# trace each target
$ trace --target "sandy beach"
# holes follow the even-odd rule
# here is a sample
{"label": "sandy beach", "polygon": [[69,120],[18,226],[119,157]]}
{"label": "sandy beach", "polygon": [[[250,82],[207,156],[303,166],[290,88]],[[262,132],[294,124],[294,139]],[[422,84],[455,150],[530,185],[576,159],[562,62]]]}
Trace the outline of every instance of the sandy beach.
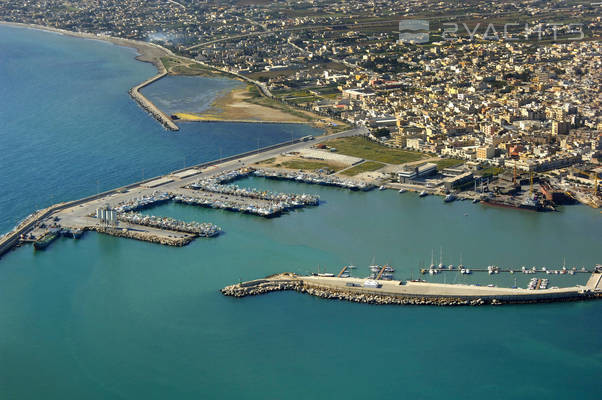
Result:
{"label": "sandy beach", "polygon": [[199,114],[178,113],[176,114],[181,120],[192,121],[238,121],[261,122],[300,123],[305,123],[309,122],[309,118],[303,118],[299,116],[287,113],[278,109],[250,102],[251,96],[247,88],[235,88],[224,93],[215,100],[207,111]]}

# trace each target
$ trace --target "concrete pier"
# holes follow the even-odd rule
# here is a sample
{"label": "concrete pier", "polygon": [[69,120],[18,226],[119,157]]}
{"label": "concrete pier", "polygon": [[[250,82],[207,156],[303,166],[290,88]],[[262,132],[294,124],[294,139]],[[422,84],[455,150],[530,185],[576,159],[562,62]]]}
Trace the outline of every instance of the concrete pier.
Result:
{"label": "concrete pier", "polygon": [[585,300],[602,298],[600,284],[602,273],[594,272],[587,285],[563,288],[534,290],[477,286],[461,284],[447,284],[407,281],[386,281],[355,278],[344,278],[328,276],[302,276],[291,273],[278,274],[261,279],[228,286],[221,290],[222,294],[235,297],[242,297],[267,293],[273,291],[292,290],[324,298],[374,304],[411,304],[448,306],[452,305],[519,304]]}

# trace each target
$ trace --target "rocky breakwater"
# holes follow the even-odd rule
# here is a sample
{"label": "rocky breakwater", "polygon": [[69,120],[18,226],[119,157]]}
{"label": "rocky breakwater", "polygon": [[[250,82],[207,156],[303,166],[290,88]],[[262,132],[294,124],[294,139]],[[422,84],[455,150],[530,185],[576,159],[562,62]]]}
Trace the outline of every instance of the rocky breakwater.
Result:
{"label": "rocky breakwater", "polygon": [[150,114],[167,129],[174,131],[178,131],[179,127],[175,124],[169,116],[162,111],[143,95],[140,91],[143,88],[167,75],[167,72],[163,72],[130,89],[129,94],[142,108]]}
{"label": "rocky breakwater", "polygon": [[359,303],[385,305],[421,305],[444,306],[472,306],[490,304],[502,304],[496,300],[489,301],[482,299],[465,299],[445,297],[424,297],[402,296],[387,294],[376,294],[361,290],[351,290],[330,288],[305,282],[301,277],[291,273],[284,273],[252,281],[231,285],[220,290],[223,295],[240,298],[248,296],[259,295],[277,291],[291,290],[330,300],[341,300]]}
{"label": "rocky breakwater", "polygon": [[296,275],[292,274],[284,273],[258,280],[250,281],[228,286],[220,290],[223,295],[235,297],[239,298],[248,296],[264,294],[271,292],[289,290],[301,291],[303,283]]}
{"label": "rocky breakwater", "polygon": [[93,226],[88,229],[102,233],[118,237],[138,240],[165,245],[180,247],[187,245],[196,237],[192,235],[174,236],[155,234],[151,232],[135,230],[124,228],[119,228],[107,226]]}
{"label": "rocky breakwater", "polygon": [[502,304],[496,300],[489,301],[479,298],[470,300],[457,298],[445,297],[425,297],[403,296],[383,294],[376,294],[367,292],[336,289],[329,288],[313,285],[303,285],[299,292],[326,299],[335,300],[342,300],[360,303],[382,305],[420,305],[443,306],[473,306],[489,304]]}

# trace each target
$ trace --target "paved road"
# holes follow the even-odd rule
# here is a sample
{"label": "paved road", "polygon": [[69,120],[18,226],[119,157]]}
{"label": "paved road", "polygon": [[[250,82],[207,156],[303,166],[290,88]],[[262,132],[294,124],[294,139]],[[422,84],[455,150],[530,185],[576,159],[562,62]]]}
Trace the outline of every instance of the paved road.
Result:
{"label": "paved road", "polygon": [[[75,203],[74,205],[62,208],[52,213],[39,214],[43,217],[34,218],[18,230],[10,233],[0,239],[0,250],[4,250],[4,246],[12,246],[15,239],[21,235],[31,231],[39,222],[48,218],[59,217],[59,222],[61,226],[73,228],[83,228],[97,223],[96,219],[87,217],[98,208],[107,205],[113,206],[146,195],[150,195],[156,191],[169,191],[178,189],[199,179],[214,176],[224,172],[234,170],[278,155],[284,152],[296,151],[328,140],[367,133],[367,128],[362,127],[338,133],[317,137],[313,140],[295,143],[259,152],[251,155],[237,157],[221,163],[218,159],[211,167],[204,167],[200,173],[181,179],[174,177],[171,172],[163,176],[174,180],[154,188],[145,187],[143,182],[128,185],[129,189],[120,191],[115,189],[100,197],[85,201],[77,200],[68,204]],[[195,169],[194,165],[186,169]],[[48,208],[53,210],[57,205]],[[39,230],[38,234],[44,230]]]}
{"label": "paved road", "polygon": [[558,297],[577,295],[584,287],[578,286],[554,289],[537,290],[519,289],[497,287],[477,286],[461,284],[447,284],[420,282],[412,282],[408,281],[401,285],[399,281],[378,281],[383,286],[377,289],[371,288],[363,288],[363,283],[367,279],[353,278],[320,277],[314,276],[304,276],[300,278],[305,282],[336,289],[349,290],[348,283],[354,283],[360,285],[356,290],[363,290],[375,293],[397,295],[422,296],[434,297],[438,296],[445,297],[478,298],[485,298],[489,297],[502,298],[519,298]]}

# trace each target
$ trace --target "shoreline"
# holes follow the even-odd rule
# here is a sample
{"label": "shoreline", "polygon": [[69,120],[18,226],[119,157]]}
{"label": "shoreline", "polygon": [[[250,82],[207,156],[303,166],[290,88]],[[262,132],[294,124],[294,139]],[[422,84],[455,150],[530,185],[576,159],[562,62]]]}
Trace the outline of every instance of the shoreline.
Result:
{"label": "shoreline", "polygon": [[8,26],[18,28],[31,29],[55,33],[78,38],[93,40],[99,40],[111,43],[118,46],[127,47],[135,49],[138,53],[135,58],[138,61],[150,63],[156,67],[158,74],[166,70],[160,60],[160,56],[168,56],[179,57],[170,50],[162,46],[157,44],[130,39],[119,38],[113,36],[71,31],[63,29],[40,25],[6,21],[0,21],[0,25]]}
{"label": "shoreline", "polygon": [[[6,21],[0,21],[0,25],[26,29],[31,29],[59,34],[84,39],[105,41],[118,46],[133,48],[137,51],[136,60],[153,64],[157,70],[157,74],[145,81],[129,89],[130,96],[146,111],[167,129],[175,131],[179,130],[173,119],[139,92],[142,87],[167,75],[177,76],[182,74],[173,72],[166,68],[161,59],[163,57],[173,57],[179,60],[183,60],[190,65],[194,64],[228,78],[252,85],[256,87],[260,98],[272,100],[271,92],[262,84],[239,74],[223,70],[190,58],[178,55],[161,45],[137,40],[120,38],[112,36],[82,32],[76,32],[58,28],[40,25]],[[293,113],[279,107],[273,107],[239,99],[231,102],[234,107],[240,107],[244,103],[243,108],[247,108],[253,113],[278,115],[276,118],[264,118],[266,121],[258,120],[257,123],[266,122],[301,123],[325,130],[325,133],[329,133],[328,125],[319,122],[319,116],[311,113],[312,119],[304,120]],[[251,118],[216,117],[210,119],[206,122],[256,122]],[[232,99],[235,89],[215,98],[214,102],[224,101],[225,97]],[[293,110],[299,113],[304,113],[300,110]],[[286,119],[283,115],[290,116]],[[352,130],[352,126],[347,126]]]}
{"label": "shoreline", "polygon": [[71,201],[55,204],[43,210],[35,211],[10,231],[0,237],[0,257],[23,242],[27,234],[39,228],[44,230],[41,224],[59,216],[61,227],[74,230],[86,228],[90,221],[87,216],[94,213],[97,208],[107,205],[116,206],[119,201],[125,202],[146,195],[151,195],[158,190],[165,191],[176,190],[201,178],[215,176],[223,172],[230,172],[285,151],[291,151],[337,137],[357,135],[365,133],[360,127],[343,132],[319,137],[310,142],[301,138],[276,144],[263,148],[199,164],[168,172],[163,175],[150,178],[106,191],[98,194]]}

